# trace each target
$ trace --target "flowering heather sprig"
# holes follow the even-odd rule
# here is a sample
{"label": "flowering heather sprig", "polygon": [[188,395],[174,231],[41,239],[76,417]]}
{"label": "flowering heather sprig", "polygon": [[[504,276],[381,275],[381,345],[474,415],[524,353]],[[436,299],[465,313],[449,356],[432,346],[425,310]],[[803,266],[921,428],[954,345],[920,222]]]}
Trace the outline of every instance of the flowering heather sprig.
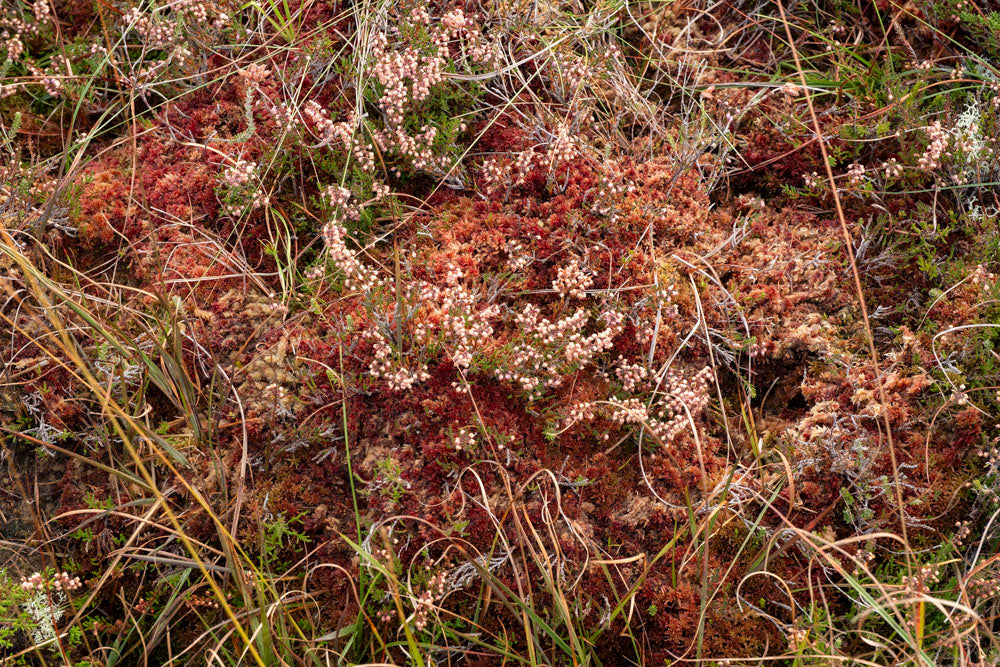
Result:
{"label": "flowering heather sprig", "polygon": [[145,45],[151,48],[160,48],[166,46],[173,40],[174,26],[168,22],[155,19],[151,16],[146,14],[137,7],[133,7],[124,13],[121,18],[124,32],[135,31]]}
{"label": "flowering heather sprig", "polygon": [[[497,304],[481,306],[481,297],[461,284],[462,272],[458,267],[450,267],[445,285],[441,286],[421,281],[416,296],[412,334],[415,351],[439,347],[446,350],[451,361],[459,369],[468,370],[476,354],[484,350],[483,342],[491,338],[494,331],[493,322],[501,313]],[[369,329],[363,335],[373,340],[374,358],[370,366],[370,375],[386,381],[390,390],[397,391],[408,389],[418,382],[429,379],[426,362],[419,358],[415,367],[411,361],[407,366],[393,354],[393,348],[382,334]]]}
{"label": "flowering heather sprig", "polygon": [[483,348],[483,342],[491,338],[494,331],[493,322],[500,314],[500,307],[495,304],[477,308],[480,298],[458,282],[462,275],[459,267],[451,267],[445,288],[422,282],[419,293],[421,320],[415,328],[415,338],[422,343],[439,342],[447,348],[455,366],[464,370],[469,368],[477,350]]}
{"label": "flowering heather sprig", "polygon": [[54,575],[51,580],[46,580],[44,576],[38,571],[27,577],[22,577],[20,585],[23,590],[30,591],[42,591],[46,590],[50,587],[66,592],[78,589],[82,585],[79,577],[72,577],[66,572],[61,572]]}
{"label": "flowering heather sprig", "polygon": [[534,256],[529,252],[525,248],[522,244],[516,241],[509,241],[505,250],[509,258],[508,263],[510,270],[517,272],[523,269],[529,265],[534,261]]}
{"label": "flowering heather sprig", "polygon": [[971,533],[971,522],[967,520],[961,520],[956,522],[955,526],[956,530],[954,538],[954,542],[956,546],[961,546]]}
{"label": "flowering heather sprig", "polygon": [[207,22],[208,18],[208,9],[202,0],[174,0],[170,7],[175,11],[183,13],[190,19],[199,22]]}
{"label": "flowering heather sprig", "polygon": [[[499,158],[493,157],[485,160],[482,164],[480,170],[480,180],[484,190],[489,194],[494,194],[498,192],[508,179],[509,171]],[[522,173],[520,169],[515,173]]]}
{"label": "flowering heather sprig", "polygon": [[804,628],[790,627],[788,631],[787,638],[789,649],[794,652],[801,651],[804,647],[812,645],[809,639],[809,632],[808,628]]}
{"label": "flowering heather sprig", "polygon": [[970,580],[967,584],[971,596],[989,599],[995,599],[1000,593],[1000,577],[993,576],[974,579]]}
{"label": "flowering heather sprig", "polygon": [[558,51],[548,60],[547,65],[551,79],[562,84],[562,94],[572,94],[579,89],[582,85],[593,77],[595,71],[588,64],[586,60],[572,51]]}
{"label": "flowering heather sprig", "polygon": [[[981,458],[984,469],[980,479],[966,483],[971,486],[989,503],[1000,506],[1000,495],[994,485],[983,481],[985,478],[995,480],[1000,478],[1000,440],[1000,435],[993,438],[991,445],[986,449],[977,450],[977,455]],[[1000,401],[1000,392],[997,392],[997,400]],[[1000,423],[994,426],[1000,430]]]}
{"label": "flowering heather sprig", "polygon": [[462,428],[452,440],[452,443],[456,451],[468,450],[476,444],[476,435],[475,430],[467,428]]}
{"label": "flowering heather sprig", "polygon": [[988,270],[982,264],[978,264],[972,274],[970,280],[973,285],[982,285],[983,289],[987,290],[991,289],[997,283],[997,276]]}
{"label": "flowering heather sprig", "polygon": [[409,21],[414,24],[429,25],[431,20],[431,17],[426,5],[420,5],[413,9],[408,16]]}
{"label": "flowering heather sprig", "polygon": [[236,188],[241,187],[251,182],[255,178],[257,167],[256,163],[238,157],[233,164],[226,168],[223,174],[223,180],[226,185]]}
{"label": "flowering heather sprig", "polygon": [[594,419],[597,414],[597,405],[593,402],[581,402],[572,405],[569,407],[565,421],[567,426],[580,421],[589,421]]}
{"label": "flowering heather sprig", "polygon": [[792,99],[798,97],[802,92],[802,88],[796,84],[789,82],[780,88],[782,92],[787,98]]}
{"label": "flowering heather sprig", "polygon": [[470,54],[476,59],[481,58],[489,50],[481,44],[481,34],[473,28],[471,20],[459,9],[449,10],[436,24],[432,21],[426,7],[420,6],[409,17],[411,25],[427,25],[426,32],[430,38],[430,44],[405,44],[394,46],[384,30],[375,34],[371,43],[373,63],[372,70],[381,89],[377,104],[382,112],[386,127],[373,131],[372,135],[381,152],[406,158],[415,169],[436,173],[446,170],[451,166],[448,154],[437,154],[434,145],[439,138],[439,128],[424,123],[415,134],[406,128],[407,113],[430,96],[433,89],[444,81],[445,67],[452,61],[451,46],[454,39],[465,35]]}
{"label": "flowering heather sprig", "polygon": [[51,18],[51,10],[48,0],[36,0],[32,5],[32,11],[37,24],[47,23]]}
{"label": "flowering heather sprig", "polygon": [[514,319],[525,342],[515,344],[495,372],[498,379],[517,383],[530,395],[544,388],[553,388],[561,385],[567,372],[574,368],[586,365],[599,355],[612,347],[614,338],[622,332],[624,316],[615,310],[604,311],[601,316],[605,325],[604,329],[589,335],[580,334],[589,319],[585,309],[578,309],[571,315],[554,322],[542,317],[537,306],[529,303]]}
{"label": "flowering heather sprig", "polygon": [[190,64],[192,61],[193,54],[184,44],[177,44],[170,53],[170,58],[178,64],[178,65],[183,66]]}
{"label": "flowering heather sprig", "polygon": [[415,608],[413,618],[413,622],[414,628],[418,631],[422,631],[427,627],[430,615],[434,608],[436,602],[442,598],[446,592],[446,573],[442,572],[431,577],[427,584],[427,589],[414,599],[414,604]]}
{"label": "flowering heather sprig", "polygon": [[855,576],[861,576],[864,572],[864,568],[870,569],[871,566],[875,559],[875,554],[869,550],[859,550],[855,557],[856,563],[855,562],[854,572]]}
{"label": "flowering heather sprig", "polygon": [[325,196],[330,206],[334,208],[339,208],[342,212],[344,217],[351,220],[358,220],[360,216],[360,210],[358,206],[351,203],[352,193],[350,189],[341,186],[331,185],[325,189]]}
{"label": "flowering heather sprig", "polygon": [[901,582],[904,590],[907,594],[924,595],[930,592],[931,586],[939,580],[940,573],[939,566],[933,565],[923,565],[911,576],[903,575]]}
{"label": "flowering heather sprig", "polygon": [[632,182],[626,183],[622,178],[620,165],[613,162],[603,162],[600,167],[601,178],[597,188],[592,209],[595,213],[608,216],[612,223],[617,222],[617,208],[622,199],[622,195],[634,193],[636,188]]}
{"label": "flowering heather sprig", "polygon": [[15,62],[20,58],[24,51],[24,46],[18,35],[5,38],[4,46],[6,50],[8,59]]}
{"label": "flowering heather sprig", "polygon": [[389,185],[375,181],[372,185],[373,200],[378,201],[386,198],[391,194],[391,189]]}
{"label": "flowering heather sprig", "polygon": [[940,121],[935,121],[925,129],[930,142],[924,153],[918,160],[918,166],[922,169],[933,170],[938,168],[941,163],[941,157],[948,145],[948,141],[947,132],[943,129]]}
{"label": "flowering heather sprig", "polygon": [[373,150],[355,135],[358,124],[353,113],[349,113],[345,121],[335,122],[330,119],[326,111],[316,102],[309,99],[302,108],[302,114],[307,123],[312,125],[312,130],[320,140],[319,146],[340,145],[353,156],[362,170],[369,173],[373,172],[375,165],[375,155]]}
{"label": "flowering heather sprig", "polygon": [[[674,371],[669,372],[666,378],[667,392],[659,401],[649,404],[636,396],[624,399],[610,398],[607,402],[610,408],[609,418],[622,425],[640,425],[646,427],[661,444],[668,447],[677,436],[690,426],[688,412],[693,417],[703,412],[709,403],[708,385],[714,375],[710,367],[705,367],[690,379]],[[566,420],[567,425],[583,419],[592,419],[597,413],[598,403],[591,402],[573,405]]]}
{"label": "flowering heather sprig", "polygon": [[371,292],[382,284],[382,280],[378,278],[377,273],[355,257],[354,253],[347,248],[346,242],[347,234],[346,230],[338,220],[333,219],[324,226],[322,234],[331,260],[345,275],[347,288],[367,292]]}
{"label": "flowering heather sprig", "polygon": [[564,123],[557,128],[553,141],[550,143],[547,155],[547,161],[552,167],[557,168],[575,159],[579,154],[579,150],[574,139],[571,135],[570,129],[568,124]]}
{"label": "flowering heather sprig", "polygon": [[443,80],[444,55],[439,52],[432,56],[425,56],[408,46],[400,51],[389,51],[388,39],[384,33],[377,33],[372,46],[376,59],[373,71],[383,89],[379,102],[390,126],[399,126],[404,122],[405,111],[412,102],[421,102],[427,98],[432,87]]}
{"label": "flowering heather sprig", "polygon": [[572,259],[569,264],[557,270],[557,277],[552,281],[552,286],[561,296],[576,299],[583,299],[586,295],[586,290],[592,286],[593,282],[592,276],[582,269],[578,260]]}
{"label": "flowering heather sprig", "polygon": [[628,393],[633,393],[649,376],[648,370],[644,364],[631,364],[626,361],[623,356],[619,355],[618,360],[618,365],[615,370],[615,375],[622,383],[623,390]]}
{"label": "flowering heather sprig", "polygon": [[284,102],[279,101],[275,102],[268,100],[258,103],[258,108],[262,108],[267,113],[273,117],[280,128],[290,131],[294,130],[299,124],[299,120],[294,107]]}
{"label": "flowering heather sprig", "polygon": [[535,153],[531,148],[518,153],[513,165],[515,178],[514,184],[520,186],[525,184],[529,173],[544,156]]}
{"label": "flowering heather sprig", "polygon": [[847,173],[848,182],[852,187],[856,187],[860,185],[864,182],[866,170],[864,166],[858,163],[853,163],[849,165]]}
{"label": "flowering heather sprig", "polygon": [[48,23],[50,18],[47,0],[37,0],[44,3],[44,8],[37,6],[33,6],[36,20],[30,23],[25,21],[18,16],[0,16],[0,39],[9,59],[15,61],[19,60],[25,51],[25,39],[34,37],[39,35],[43,26]]}
{"label": "flowering heather sprig", "polygon": [[882,167],[886,179],[895,179],[902,175],[903,171],[903,168],[894,157],[889,160],[882,163]]}
{"label": "flowering heather sprig", "polygon": [[406,391],[419,382],[425,381],[430,378],[426,365],[421,365],[414,369],[398,366],[393,357],[393,349],[380,334],[370,331],[365,331],[362,335],[373,340],[374,358],[369,367],[369,374],[373,377],[386,381],[388,388],[393,391]]}
{"label": "flowering heather sprig", "polygon": [[381,151],[388,153],[395,153],[410,160],[414,168],[424,170],[445,169],[449,166],[450,161],[447,155],[436,155],[434,149],[434,143],[437,137],[438,128],[428,125],[422,125],[418,133],[411,135],[403,126],[397,126],[390,130],[377,130],[373,134],[376,143]]}

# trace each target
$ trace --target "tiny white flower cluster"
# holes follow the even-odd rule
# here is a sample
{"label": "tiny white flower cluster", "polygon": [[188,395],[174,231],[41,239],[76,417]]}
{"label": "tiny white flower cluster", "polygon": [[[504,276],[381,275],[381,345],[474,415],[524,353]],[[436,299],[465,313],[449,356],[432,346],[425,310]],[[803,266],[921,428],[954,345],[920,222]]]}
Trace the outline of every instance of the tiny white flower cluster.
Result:
{"label": "tiny white flower cluster", "polygon": [[592,402],[581,402],[572,405],[569,407],[565,421],[567,426],[582,421],[589,421],[594,419],[597,415],[596,405]]}
{"label": "tiny white flower cluster", "polygon": [[[209,25],[216,30],[224,29],[229,24],[229,16],[213,4],[206,4],[204,0],[174,0],[168,5],[153,9],[147,14],[137,6],[130,8],[121,17],[123,34],[133,31],[137,34],[145,46],[152,48],[162,48],[172,45],[195,25]],[[168,7],[172,11],[171,16],[164,16],[160,11]],[[215,15],[214,20],[209,24],[210,13]]]}
{"label": "tiny white flower cluster", "polygon": [[424,124],[415,135],[410,133],[404,125],[406,114],[412,105],[422,102],[429,96],[432,88],[443,80],[445,63],[448,56],[448,49],[445,43],[437,42],[434,55],[423,55],[413,47],[407,46],[398,51],[391,50],[385,33],[376,33],[373,45],[376,61],[373,69],[376,77],[383,89],[379,100],[386,122],[386,128],[374,132],[374,138],[381,151],[388,153],[396,153],[413,161],[416,169],[447,168],[447,157],[435,156],[433,146],[438,129]]}
{"label": "tiny white flower cluster", "polygon": [[334,185],[329,185],[325,191],[325,195],[328,202],[331,207],[340,209],[344,217],[350,220],[358,220],[360,216],[360,210],[358,206],[351,203],[352,195],[351,190],[345,187]]}
{"label": "tiny white flower cluster", "polygon": [[238,76],[248,82],[259,84],[268,79],[271,75],[271,70],[266,66],[259,63],[251,63],[238,71]]}
{"label": "tiny white flower cluster", "polygon": [[557,128],[553,139],[549,146],[547,157],[547,163],[555,169],[575,159],[579,154],[576,142],[571,135],[569,124],[561,123]]}
{"label": "tiny white flower cluster", "polygon": [[20,58],[24,51],[24,46],[19,36],[15,36],[11,37],[5,37],[4,46],[7,52],[7,58],[15,62]]}
{"label": "tiny white flower cluster", "polygon": [[857,163],[853,163],[849,165],[847,173],[848,182],[852,187],[856,187],[860,185],[864,182],[866,169],[862,164]]}
{"label": "tiny white flower cluster", "polygon": [[980,285],[986,290],[992,289],[995,285],[997,281],[997,276],[988,270],[982,264],[978,264],[971,277],[972,284],[976,285]]}
{"label": "tiny white flower cluster", "polygon": [[191,19],[198,22],[204,22],[208,20],[208,9],[201,0],[175,0],[171,5],[172,9],[178,12],[182,12]]}
{"label": "tiny white flower cluster", "polygon": [[903,588],[908,594],[923,595],[929,593],[932,585],[938,581],[940,576],[939,565],[922,565],[912,576],[904,575],[901,580]]}
{"label": "tiny white flower cluster", "polygon": [[36,0],[32,5],[32,11],[36,21],[38,24],[47,23],[51,18],[51,10],[48,0]]}
{"label": "tiny white flower cluster", "polygon": [[367,330],[361,335],[373,339],[373,344],[375,356],[369,368],[369,374],[373,377],[385,380],[390,390],[395,391],[406,391],[419,382],[428,380],[430,376],[427,371],[426,366],[422,365],[415,369],[410,369],[404,366],[399,366],[393,358],[393,349],[380,334]]}
{"label": "tiny white flower cluster", "polygon": [[619,355],[618,360],[618,365],[615,370],[615,374],[622,383],[623,390],[628,393],[634,393],[649,376],[648,370],[644,364],[631,364],[626,361],[623,356]]}
{"label": "tiny white flower cluster", "polygon": [[51,580],[47,580],[40,572],[35,572],[30,576],[21,578],[20,586],[23,590],[30,591],[44,591],[50,588],[54,588],[61,591],[66,592],[78,589],[82,585],[79,577],[72,577],[66,572],[61,572],[54,575]]}
{"label": "tiny white flower cluster", "polygon": [[517,272],[525,268],[534,261],[533,255],[528,252],[521,243],[514,241],[509,241],[505,250],[509,258],[508,263],[510,270]]}
{"label": "tiny white flower cluster", "polygon": [[800,651],[805,646],[809,645],[809,630],[806,628],[802,628],[790,627],[787,637],[790,650],[795,651]]}
{"label": "tiny white flower cluster", "polygon": [[39,82],[48,94],[54,97],[60,96],[64,88],[62,80],[56,72],[58,67],[56,62],[57,56],[50,65],[50,69],[55,71],[48,74],[29,66],[35,75],[41,77]]}
{"label": "tiny white flower cluster", "polygon": [[231,187],[241,187],[251,182],[256,175],[257,167],[256,163],[238,158],[223,172],[223,180],[225,184]]}
{"label": "tiny white flower cluster", "polygon": [[922,169],[933,170],[938,168],[941,163],[941,157],[948,145],[948,137],[947,132],[943,129],[940,121],[934,121],[931,125],[925,128],[927,134],[930,142],[924,153],[918,160],[918,166]]}
{"label": "tiny white flower cluster", "polygon": [[386,116],[389,126],[398,126],[404,122],[406,111],[410,104],[424,101],[429,95],[432,87],[443,80],[443,68],[447,52],[447,48],[439,48],[434,56],[423,56],[413,47],[406,47],[401,51],[391,51],[388,47],[388,39],[384,33],[377,33],[373,47],[377,57],[374,68],[374,74],[383,88],[379,103]]}
{"label": "tiny white flower cluster", "polygon": [[[510,175],[510,170],[504,159],[493,157],[487,159],[481,164],[480,177],[484,189],[488,194],[493,194],[500,190]],[[524,166],[519,165],[515,172],[518,178],[517,185],[523,185],[528,171]],[[533,158],[530,151],[525,151],[520,155],[527,155],[529,167]]]}
{"label": "tiny white flower cluster", "polygon": [[374,74],[381,88],[378,104],[385,121],[385,127],[373,132],[373,137],[382,153],[399,155],[410,162],[415,169],[436,173],[442,172],[450,167],[450,158],[445,154],[437,154],[434,144],[438,139],[439,128],[424,124],[413,134],[406,126],[405,120],[409,111],[429,97],[434,87],[443,82],[447,65],[454,60],[451,55],[452,44],[457,40],[459,52],[477,61],[496,58],[493,52],[471,20],[459,9],[450,10],[434,23],[426,6],[419,6],[408,15],[409,24],[425,26],[430,45],[392,45],[386,31],[376,32],[371,42]]}
{"label": "tiny white flower cluster", "polygon": [[122,15],[121,20],[124,32],[134,31],[148,48],[158,48],[166,46],[173,40],[175,27],[172,23],[147,14],[137,7],[133,7]]}
{"label": "tiny white flower cluster", "polygon": [[[582,152],[568,122],[558,124],[553,132],[545,132],[548,136],[539,143],[545,150],[537,151],[531,148],[519,152],[512,156],[510,154],[486,159],[481,165],[480,178],[485,190],[491,195],[505,188],[524,186],[531,172],[540,169],[556,170],[581,157]],[[623,192],[630,188],[619,183],[611,167],[605,165],[601,168],[604,177],[598,190],[598,198],[602,199],[617,192]],[[605,206],[603,210],[610,210]]]}
{"label": "tiny white flower cluster", "polygon": [[422,170],[447,169],[450,163],[446,155],[436,156],[434,150],[434,145],[438,132],[436,127],[428,125],[422,125],[420,131],[415,134],[410,134],[403,126],[398,126],[390,131],[378,130],[372,134],[380,150],[387,153],[395,152],[411,161],[414,168]]}
{"label": "tiny white flower cluster", "polygon": [[[483,350],[483,341],[489,340],[493,333],[493,322],[500,314],[500,308],[495,304],[475,310],[480,299],[457,281],[461,278],[461,271],[454,266],[449,272],[446,287],[420,282],[416,312],[420,319],[413,327],[413,340],[425,349],[431,346],[439,346],[446,350],[453,364],[459,369],[468,370],[477,351]],[[411,388],[416,382],[428,379],[426,363],[421,361],[416,370],[396,367],[400,364],[391,357],[392,347],[378,333],[369,333],[375,340],[375,358],[370,367],[370,375],[387,381],[390,389],[397,391]]]}
{"label": "tiny white flower cluster", "polygon": [[583,299],[586,295],[586,290],[593,285],[593,277],[581,267],[578,260],[572,259],[567,266],[560,267],[557,271],[557,276],[552,283],[552,288],[562,296],[577,299]]}
{"label": "tiny white flower cluster", "polygon": [[573,95],[594,75],[593,69],[589,66],[585,59],[572,52],[556,52],[548,63],[550,67],[552,79],[563,84],[563,93]]}
{"label": "tiny white flower cluster", "polygon": [[32,7],[35,21],[30,23],[17,16],[0,16],[0,46],[6,50],[8,59],[15,62],[19,60],[24,53],[25,49],[24,43],[25,39],[39,35],[44,25],[49,21],[51,17],[47,0],[37,0]]}
{"label": "tiny white flower cluster", "polygon": [[[480,307],[481,297],[460,284],[464,274],[458,266],[450,266],[443,286],[420,280],[415,291],[412,332],[414,342],[423,349],[432,347],[446,350],[456,368],[466,370],[471,366],[474,356],[493,335],[493,322],[501,313],[499,305],[493,304]],[[385,381],[392,391],[410,390],[416,383],[429,379],[426,362],[420,359],[406,363],[395,354],[393,346],[382,332],[371,326],[362,332],[363,337],[372,340],[374,357],[369,367],[369,375]],[[388,287],[388,280],[381,278],[347,247],[347,231],[335,217],[324,227],[323,236],[331,261],[344,273],[346,288],[361,291],[370,296],[378,290]],[[328,190],[328,198],[339,207],[349,207],[350,192],[345,188],[334,186]]]}
{"label": "tiny white flower cluster", "polygon": [[457,369],[467,370],[472,363],[476,350],[483,347],[483,342],[491,338],[494,330],[492,322],[500,315],[500,307],[494,303],[476,311],[479,298],[457,281],[463,276],[459,267],[451,267],[446,280],[447,286],[441,287],[427,283],[421,283],[419,298],[423,319],[415,328],[416,339],[425,343],[435,341],[444,345]]}
{"label": "tiny white flower cluster", "polygon": [[903,171],[903,167],[898,162],[896,158],[892,158],[887,161],[883,162],[882,167],[886,179],[895,179],[902,175]]}
{"label": "tiny white flower cluster", "polygon": [[446,592],[446,573],[442,572],[431,577],[427,584],[427,589],[414,599],[413,627],[418,631],[422,631],[427,627],[430,615],[434,608],[436,602],[442,598]]}
{"label": "tiny white flower cluster", "polygon": [[615,310],[606,310],[600,315],[606,327],[587,336],[581,333],[589,319],[587,312],[583,308],[578,309],[571,315],[553,322],[541,316],[540,309],[529,303],[514,319],[525,341],[514,345],[509,358],[495,373],[499,380],[517,383],[531,397],[540,394],[543,389],[559,387],[563,382],[566,374],[577,367],[584,366],[612,347],[614,338],[622,332],[624,316]]}
{"label": "tiny white flower cluster", "polygon": [[359,166],[363,171],[372,172],[375,166],[375,154],[371,148],[356,136],[357,123],[353,113],[348,115],[345,121],[337,122],[331,121],[323,107],[310,99],[303,105],[302,112],[304,118],[313,126],[315,134],[320,140],[320,146],[339,144],[357,160]]}
{"label": "tiny white flower cluster", "polygon": [[462,428],[452,440],[452,443],[456,451],[468,450],[476,444],[476,434],[474,429],[466,428]]}
{"label": "tiny white flower cluster", "polygon": [[[714,376],[710,367],[704,367],[690,379],[675,371],[668,372],[666,379],[667,393],[658,401],[650,405],[640,398],[634,397],[622,399],[610,398],[610,419],[622,425],[637,425],[645,427],[663,446],[669,446],[678,435],[690,427],[689,412],[692,418],[702,413],[709,404],[708,386]],[[597,414],[597,405],[592,402],[574,405],[566,419],[567,426],[580,420],[591,419]],[[636,372],[633,367],[621,366],[629,368],[625,373],[634,373],[633,377],[645,377],[645,373]]]}
{"label": "tiny white flower cluster", "polygon": [[608,216],[612,223],[617,222],[618,216],[617,211],[622,195],[634,193],[637,187],[631,182],[625,182],[621,174],[621,166],[614,162],[603,162],[600,168],[601,178],[595,196],[592,210],[598,214]]}
{"label": "tiny white flower cluster", "polygon": [[[254,162],[238,157],[223,171],[222,182],[231,189],[242,189],[248,186],[254,188],[250,194],[250,205],[252,209],[258,209],[270,203],[270,196],[262,189],[258,175],[258,165]],[[241,214],[245,207],[238,202],[232,202],[225,205],[224,209],[227,214],[235,217]]]}
{"label": "tiny white flower cluster", "polygon": [[612,414],[612,419],[623,424],[643,424],[665,446],[669,445],[677,436],[690,426],[688,412],[693,416],[700,414],[709,404],[708,385],[713,376],[711,368],[705,367],[689,380],[678,373],[672,371],[667,375],[668,392],[665,398],[649,410],[644,402],[634,398],[621,401],[611,400],[619,409]]}
{"label": "tiny white flower cluster", "polygon": [[[514,183],[517,186],[522,186],[527,182],[527,177],[530,172],[538,162],[538,157],[532,149],[519,152],[515,158],[514,167],[515,178]],[[491,180],[498,181],[495,173],[489,175]]]}
{"label": "tiny white flower cluster", "polygon": [[801,87],[791,82],[787,82],[781,89],[782,93],[788,98],[795,98],[799,96],[802,91]]}
{"label": "tiny white flower cluster", "polygon": [[972,596],[991,600],[996,598],[1000,593],[1000,577],[994,576],[989,577],[981,577],[967,582],[967,586]]}
{"label": "tiny white flower cluster", "polygon": [[284,417],[289,418],[294,417],[293,405],[295,397],[282,385],[273,382],[264,387],[263,393],[270,407],[278,417]]}
{"label": "tiny white flower cluster", "polygon": [[[1000,442],[1000,435],[993,438],[989,448],[977,450],[977,454],[983,461],[985,468],[983,477],[990,477],[997,478],[1000,474],[1000,446],[996,443]],[[985,497],[987,502],[990,502],[995,505],[1000,505],[1000,497],[993,485],[987,484],[976,484],[976,490]],[[996,400],[1000,401],[1000,391],[997,391]],[[1000,430],[1000,424],[996,424],[994,428]],[[968,481],[967,485],[973,484]]]}
{"label": "tiny white flower cluster", "polygon": [[360,261],[346,245],[347,231],[337,219],[333,219],[324,226],[322,231],[324,242],[328,250],[330,259],[345,274],[347,289],[371,292],[383,283],[375,271]]}

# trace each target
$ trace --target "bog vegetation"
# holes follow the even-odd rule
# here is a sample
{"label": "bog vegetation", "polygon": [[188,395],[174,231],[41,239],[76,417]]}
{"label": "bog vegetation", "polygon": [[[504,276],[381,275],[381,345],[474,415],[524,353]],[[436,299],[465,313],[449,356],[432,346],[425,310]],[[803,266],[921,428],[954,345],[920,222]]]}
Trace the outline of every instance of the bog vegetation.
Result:
{"label": "bog vegetation", "polygon": [[1000,12],[984,0],[149,0],[7,0],[0,15],[0,665],[421,665],[997,665],[1000,579],[1000,287]]}

